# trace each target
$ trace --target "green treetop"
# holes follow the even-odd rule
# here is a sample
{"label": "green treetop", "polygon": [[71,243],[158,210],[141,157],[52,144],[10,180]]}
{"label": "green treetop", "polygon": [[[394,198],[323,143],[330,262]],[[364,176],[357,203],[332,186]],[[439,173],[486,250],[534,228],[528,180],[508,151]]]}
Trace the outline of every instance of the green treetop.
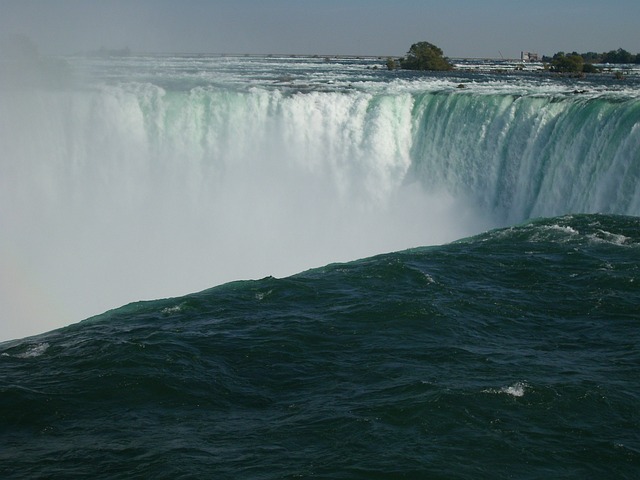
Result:
{"label": "green treetop", "polygon": [[423,41],[412,45],[405,58],[401,60],[400,64],[403,69],[418,70],[435,70],[439,71],[452,70],[453,66],[443,55],[443,51],[438,47],[428,42]]}
{"label": "green treetop", "polygon": [[559,72],[570,73],[577,73],[583,71],[584,61],[583,57],[575,53],[575,52],[566,56],[564,52],[558,52],[553,58],[551,64],[553,71]]}

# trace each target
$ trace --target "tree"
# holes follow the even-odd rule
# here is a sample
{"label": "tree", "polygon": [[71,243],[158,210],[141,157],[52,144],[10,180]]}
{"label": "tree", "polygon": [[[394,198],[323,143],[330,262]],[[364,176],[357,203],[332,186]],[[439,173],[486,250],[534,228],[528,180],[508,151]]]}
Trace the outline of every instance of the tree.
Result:
{"label": "tree", "polygon": [[634,63],[634,56],[629,52],[621,48],[617,50],[613,50],[603,54],[603,63],[612,63],[616,64],[625,63]]}
{"label": "tree", "polygon": [[561,58],[565,56],[570,57],[577,55],[581,56],[585,63],[583,71],[587,72],[588,70],[596,68],[588,64],[599,64],[603,63],[616,64],[621,64],[640,63],[640,53],[636,54],[635,55],[621,48],[602,53],[590,52],[578,54],[577,52],[573,52],[570,54],[566,54],[561,51],[555,54],[552,59],[549,57],[543,57],[543,61],[550,62],[557,60],[561,64],[567,60]]}
{"label": "tree", "polygon": [[557,72],[568,73],[578,73],[583,71],[584,64],[584,60],[581,55],[575,54],[565,55],[564,52],[560,52],[555,54],[551,62],[552,70]]}
{"label": "tree", "polygon": [[401,66],[403,69],[418,70],[432,70],[441,71],[452,70],[453,66],[443,55],[443,51],[438,47],[428,42],[423,41],[413,44],[409,50],[405,58],[401,60]]}
{"label": "tree", "polygon": [[601,54],[594,52],[589,52],[581,54],[585,62],[592,63],[601,63],[602,54]]}

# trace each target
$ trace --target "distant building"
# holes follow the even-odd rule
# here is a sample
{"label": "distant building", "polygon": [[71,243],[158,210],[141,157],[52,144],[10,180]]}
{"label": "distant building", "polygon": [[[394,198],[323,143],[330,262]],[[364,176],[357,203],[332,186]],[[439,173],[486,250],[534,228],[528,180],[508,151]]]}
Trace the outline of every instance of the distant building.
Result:
{"label": "distant building", "polygon": [[526,62],[538,62],[540,61],[540,57],[538,53],[526,52],[522,51],[521,54],[521,61]]}

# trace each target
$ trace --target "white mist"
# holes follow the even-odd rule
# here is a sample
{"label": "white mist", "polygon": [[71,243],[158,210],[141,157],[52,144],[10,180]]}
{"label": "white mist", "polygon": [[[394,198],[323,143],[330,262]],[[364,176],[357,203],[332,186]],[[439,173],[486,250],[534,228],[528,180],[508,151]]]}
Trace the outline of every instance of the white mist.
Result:
{"label": "white mist", "polygon": [[5,90],[0,93],[1,194],[1,339],[21,337],[63,326],[133,301],[183,295],[232,280],[289,275],[308,268],[416,246],[446,242],[487,227],[445,193],[426,194],[417,184],[409,183],[413,99],[410,95],[374,96],[364,93],[313,93],[289,95],[263,90],[240,92],[198,88],[184,92],[169,92],[149,84],[132,83],[97,88]]}

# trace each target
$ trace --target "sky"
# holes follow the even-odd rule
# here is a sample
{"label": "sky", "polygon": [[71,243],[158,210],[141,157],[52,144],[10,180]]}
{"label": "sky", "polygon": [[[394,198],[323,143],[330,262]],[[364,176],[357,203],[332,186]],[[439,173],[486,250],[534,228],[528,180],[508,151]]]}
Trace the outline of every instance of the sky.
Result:
{"label": "sky", "polygon": [[634,0],[261,0],[0,0],[0,32],[29,36],[42,54],[70,54],[106,48],[129,48],[135,53],[247,53],[326,54],[403,56],[414,42],[428,41],[441,47],[447,57],[519,58],[521,50],[551,55],[559,51],[600,52],[623,48],[633,53],[640,53],[640,1]]}

